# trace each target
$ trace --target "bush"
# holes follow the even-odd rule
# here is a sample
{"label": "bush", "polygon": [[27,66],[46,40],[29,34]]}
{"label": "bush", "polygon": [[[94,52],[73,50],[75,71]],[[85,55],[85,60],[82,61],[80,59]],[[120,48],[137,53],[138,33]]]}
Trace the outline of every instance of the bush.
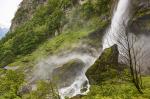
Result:
{"label": "bush", "polygon": [[24,95],[23,94],[22,99],[48,99],[46,98],[51,99],[60,99],[60,98],[57,91],[58,90],[55,86],[55,85],[50,82],[48,82],[40,81],[39,83],[38,81],[37,90],[35,91],[33,91],[29,94]]}
{"label": "bush", "polygon": [[1,76],[0,79],[0,98],[3,99],[10,99],[19,98],[19,95],[18,97],[17,92],[19,88],[23,82],[24,80],[24,75],[20,72],[12,71],[8,71],[3,75],[5,76]]}

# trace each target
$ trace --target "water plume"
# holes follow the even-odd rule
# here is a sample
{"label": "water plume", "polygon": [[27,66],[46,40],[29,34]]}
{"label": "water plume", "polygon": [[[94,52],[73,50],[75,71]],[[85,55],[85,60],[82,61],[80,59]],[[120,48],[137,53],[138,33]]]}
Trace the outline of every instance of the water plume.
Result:
{"label": "water plume", "polygon": [[[93,64],[99,55],[100,52],[93,48],[85,44],[82,44],[82,43],[77,46],[81,48],[76,48],[76,50],[72,51],[68,51],[61,53],[60,53],[57,55],[53,55],[48,57],[48,58],[40,60],[40,62],[35,66],[33,75],[31,80],[30,81],[31,83],[36,81],[39,80],[52,80],[52,73],[54,69],[61,67],[65,64],[71,60],[76,59],[78,59],[82,61],[85,65],[86,66],[82,69],[84,70],[78,70],[78,74],[81,74],[72,78],[75,80],[69,86],[63,87],[58,88],[59,94],[60,95],[62,99],[64,99],[64,97],[71,97],[75,96],[79,94],[86,94],[89,90],[90,85],[89,84],[87,77],[86,78],[85,73],[89,67]],[[63,80],[62,83],[64,82]],[[87,90],[84,90],[85,89]]]}

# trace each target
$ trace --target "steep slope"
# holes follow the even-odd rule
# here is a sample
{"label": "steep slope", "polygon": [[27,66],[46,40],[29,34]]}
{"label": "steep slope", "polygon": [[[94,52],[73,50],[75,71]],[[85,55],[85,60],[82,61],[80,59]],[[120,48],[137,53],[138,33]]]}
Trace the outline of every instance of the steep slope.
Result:
{"label": "steep slope", "polygon": [[[50,0],[46,2],[48,3],[40,3],[34,2],[30,2],[34,4],[30,5],[29,1],[23,1],[23,2],[20,7],[17,13],[16,13],[16,17],[13,19],[12,28],[14,27],[15,29],[7,34],[5,38],[3,38],[0,42],[1,49],[0,55],[1,63],[0,61],[1,66],[3,66],[7,65],[12,62],[16,59],[28,54],[29,54],[36,50],[39,46],[39,45],[48,40],[52,38],[53,38],[59,34],[70,31],[72,32],[78,28],[78,30],[85,27],[86,28],[92,29],[100,27],[101,28],[107,24],[109,19],[110,4],[107,7],[103,6],[110,2],[111,1],[93,2],[88,2],[81,5],[74,5],[74,2],[69,0],[63,1],[62,2],[58,0]],[[36,5],[33,11],[34,13],[30,14],[31,9],[30,11],[30,8],[32,8],[32,6]],[[20,11],[24,9],[28,9],[29,12]],[[24,16],[30,16],[28,17],[23,18],[25,17]],[[18,14],[19,12],[21,16],[17,16],[20,15]],[[3,50],[7,51],[5,52],[1,50]]]}
{"label": "steep slope", "polygon": [[[97,49],[98,50],[101,40],[95,36],[91,36],[92,34],[96,34],[100,37],[102,37],[102,30],[108,25],[110,18],[111,1],[107,0],[103,0],[100,3],[99,0],[83,2],[80,1],[78,2],[67,0],[63,1],[59,0],[54,0],[42,1],[42,3],[38,4],[31,0],[31,6],[29,1],[24,0],[21,5],[13,21],[11,29],[7,35],[0,42],[0,57],[1,75],[4,75],[2,78],[6,80],[1,80],[0,81],[6,86],[0,86],[0,92],[3,93],[0,97],[3,98],[7,97],[10,98],[17,98],[21,97],[27,99],[27,97],[33,99],[36,97],[41,98],[47,96],[47,89],[40,89],[42,87],[46,86],[45,83],[40,86],[41,84],[37,84],[41,79],[38,79],[34,82],[34,75],[39,72],[34,71],[34,68],[38,67],[39,63],[45,61],[41,61],[41,58],[49,58],[49,56],[57,56],[62,57],[60,56],[66,57],[67,53],[70,53],[71,56],[73,52],[79,52],[77,56],[78,57],[85,53],[89,53],[94,56]],[[29,85],[32,91],[30,89],[28,94],[24,93],[20,95],[18,91],[22,85],[24,83],[23,85]],[[9,78],[11,74],[14,74],[13,80],[7,80]],[[35,89],[34,85],[36,82],[38,90],[33,90]],[[44,96],[39,96],[41,92],[45,92]],[[32,10],[32,5],[35,3],[36,6]],[[14,81],[18,81],[19,84],[15,85]],[[5,68],[10,70],[4,70],[3,67],[8,66]],[[11,66],[17,69],[8,68]],[[17,72],[22,72],[18,75],[16,75]],[[39,71],[45,68],[41,68],[37,70]],[[57,59],[53,63],[58,62]],[[8,83],[12,83],[13,87]],[[45,72],[45,74],[48,73],[44,71],[41,75]],[[24,13],[24,10],[28,11]],[[29,89],[26,86],[25,89]],[[9,87],[8,90],[6,87]],[[3,90],[7,89],[6,91]],[[11,71],[13,70],[13,73]],[[46,66],[48,65],[43,65]]]}
{"label": "steep slope", "polygon": [[[67,71],[69,66],[69,61],[76,59],[80,59],[81,63],[86,64],[84,72],[91,66],[99,55],[101,51],[102,47],[102,39],[106,29],[110,22],[111,16],[113,9],[117,4],[117,0],[23,0],[20,6],[12,23],[11,30],[0,42],[0,84],[0,98],[5,99],[5,98],[32,99],[41,99],[50,98],[59,99],[58,95],[60,91],[56,85],[52,83],[51,78],[51,71],[55,70],[60,72],[60,74],[64,79],[58,77],[59,83],[66,78],[63,76],[69,74],[70,80],[74,80],[75,83],[72,84],[72,81],[68,82],[62,90],[60,95],[71,97],[86,91],[87,92],[89,91],[87,87],[85,88],[83,87],[88,85],[89,88],[88,82],[83,83],[81,78],[86,76],[84,75],[80,66],[79,71],[71,65],[69,69],[75,70],[75,74],[79,72],[83,74],[78,77],[74,77],[73,72]],[[92,85],[90,92],[85,96],[80,98],[87,99],[115,98],[127,98],[131,97],[136,98],[139,96],[143,98],[149,98],[149,77],[144,77],[144,90],[145,94],[141,95],[134,89],[132,84],[128,80],[129,73],[125,70],[122,77],[125,77],[125,82],[124,80],[116,79],[116,75],[113,79],[110,78],[102,82],[102,87],[100,84]],[[140,15],[136,13],[136,15],[131,22],[132,25],[137,22],[138,22]],[[113,69],[108,72],[104,72],[104,74],[114,76],[110,74],[117,71]],[[74,91],[72,89],[77,89],[77,85],[83,85],[85,86],[80,86],[82,90],[79,89]],[[111,51],[108,56],[115,55]],[[144,16],[146,15],[147,11],[141,15]],[[75,60],[75,63],[70,64],[76,64],[79,62]],[[143,9],[147,9],[149,7],[142,7]],[[134,4],[138,7],[137,5],[138,1]],[[110,65],[109,61],[105,62]],[[62,84],[66,83],[64,80]],[[6,66],[8,68],[2,68]],[[149,27],[146,25],[147,29]]]}
{"label": "steep slope", "polygon": [[19,8],[15,15],[15,17],[13,18],[11,26],[10,31],[14,31],[16,28],[23,24],[27,21],[31,19],[33,16],[37,8],[41,5],[42,5],[48,1],[46,0],[23,0],[21,3]]}

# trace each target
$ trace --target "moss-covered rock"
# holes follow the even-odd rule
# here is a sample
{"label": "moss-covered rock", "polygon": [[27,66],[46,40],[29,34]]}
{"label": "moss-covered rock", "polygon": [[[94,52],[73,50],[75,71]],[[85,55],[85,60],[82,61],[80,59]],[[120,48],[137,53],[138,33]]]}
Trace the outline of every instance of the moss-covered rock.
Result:
{"label": "moss-covered rock", "polygon": [[77,59],[72,59],[74,60],[71,60],[65,64],[58,68],[54,69],[53,74],[52,72],[53,77],[51,78],[53,78],[53,82],[59,86],[57,87],[66,87],[73,83],[75,79],[75,77],[79,76],[79,74],[80,76],[82,72],[84,67],[85,67],[85,65],[81,60]]}
{"label": "moss-covered rock", "polygon": [[103,81],[116,76],[116,70],[117,72],[116,68],[118,67],[118,56],[119,54],[117,45],[113,45],[112,47],[105,49],[101,55],[91,67],[91,68],[88,69],[86,73],[86,75],[89,80],[90,84],[97,84]]}

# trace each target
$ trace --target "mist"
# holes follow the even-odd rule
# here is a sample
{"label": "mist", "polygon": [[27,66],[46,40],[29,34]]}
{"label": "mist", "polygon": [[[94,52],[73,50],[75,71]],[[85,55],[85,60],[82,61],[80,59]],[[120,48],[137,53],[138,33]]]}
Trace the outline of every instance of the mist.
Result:
{"label": "mist", "polygon": [[[78,73],[79,75],[75,77],[71,77],[73,78],[73,81],[70,81],[69,84],[71,86],[59,87],[58,87],[59,95],[60,95],[62,99],[64,99],[65,96],[70,97],[77,96],[75,95],[82,94],[86,94],[89,90],[90,86],[87,78],[85,74],[85,73],[90,66],[94,63],[100,54],[100,50],[101,49],[97,50],[88,45],[84,44],[83,44],[80,42],[77,46],[79,47],[74,49],[76,50],[67,51],[53,55],[50,56],[46,58],[40,59],[39,61],[33,70],[34,71],[30,79],[29,80],[31,81],[29,81],[32,86],[35,87],[35,85],[36,81],[40,80],[44,80],[45,81],[49,80],[53,82],[52,75],[54,69],[61,67],[68,62],[72,60],[77,59],[81,60],[84,64],[85,66],[82,70],[78,70]],[[85,88],[85,86],[87,90],[85,92],[81,92],[81,89]],[[61,81],[62,83],[66,81]],[[31,88],[34,89],[36,88]],[[56,85],[58,86],[60,85]]]}

